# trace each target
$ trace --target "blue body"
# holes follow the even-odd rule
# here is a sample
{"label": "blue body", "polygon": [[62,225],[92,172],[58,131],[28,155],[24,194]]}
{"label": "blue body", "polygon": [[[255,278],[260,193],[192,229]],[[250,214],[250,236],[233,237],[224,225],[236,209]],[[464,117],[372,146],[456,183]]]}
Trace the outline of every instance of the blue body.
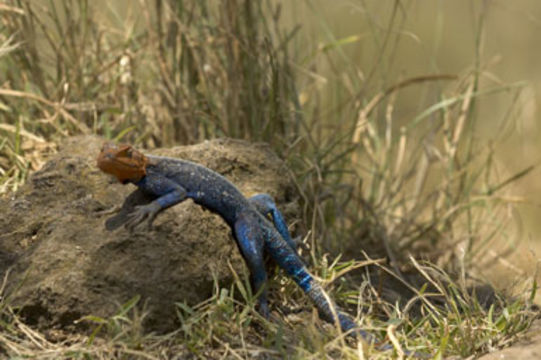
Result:
{"label": "blue body", "polygon": [[[146,168],[146,176],[134,183],[145,192],[158,197],[152,203],[138,208],[133,216],[132,227],[149,217],[150,223],[158,212],[190,198],[196,203],[220,215],[231,228],[240,250],[249,268],[251,275],[251,281],[254,293],[259,292],[259,310],[266,318],[269,314],[266,287],[267,275],[264,264],[264,254],[268,253],[304,291],[314,302],[322,318],[334,324],[337,319],[343,331],[348,331],[357,327],[355,323],[348,315],[339,312],[319,284],[308,271],[296,251],[283,217],[272,198],[266,194],[260,194],[248,199],[230,182],[219,174],[198,164],[182,160],[164,157],[148,156],[149,163]],[[352,335],[360,335],[369,342],[373,342],[373,336],[359,329]]]}

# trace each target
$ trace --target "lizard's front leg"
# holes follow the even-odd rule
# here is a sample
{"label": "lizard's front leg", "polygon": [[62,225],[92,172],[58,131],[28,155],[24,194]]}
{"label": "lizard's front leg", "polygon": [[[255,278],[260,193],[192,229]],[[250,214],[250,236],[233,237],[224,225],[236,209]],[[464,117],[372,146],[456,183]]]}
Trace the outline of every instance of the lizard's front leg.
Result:
{"label": "lizard's front leg", "polygon": [[152,224],[159,212],[179,203],[183,201],[187,198],[187,192],[183,187],[172,181],[164,177],[147,177],[135,184],[138,186],[144,191],[159,197],[147,205],[135,206],[135,211],[130,214],[125,225],[126,228],[131,231],[140,224],[146,221],[148,228],[151,228]]}
{"label": "lizard's front leg", "polygon": [[154,201],[148,204],[136,206],[134,211],[128,215],[128,219],[125,224],[125,228],[132,232],[139,224],[141,224],[146,221],[148,229],[150,229],[158,213],[162,210],[158,203]]}
{"label": "lizard's front leg", "polygon": [[258,303],[259,311],[265,318],[269,318],[269,311],[267,299],[267,276],[263,256],[263,247],[264,243],[257,219],[257,216],[251,216],[248,214],[241,214],[234,226],[235,237],[243,257],[250,271],[252,290],[254,294],[259,293]]}

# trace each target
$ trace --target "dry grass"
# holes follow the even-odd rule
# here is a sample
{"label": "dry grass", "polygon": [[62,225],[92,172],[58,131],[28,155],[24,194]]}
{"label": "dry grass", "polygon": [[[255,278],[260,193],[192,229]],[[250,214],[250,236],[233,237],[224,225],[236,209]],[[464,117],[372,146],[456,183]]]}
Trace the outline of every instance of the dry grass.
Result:
{"label": "dry grass", "polygon": [[[536,287],[509,300],[501,296],[486,308],[468,291],[472,274],[510,251],[492,249],[493,241],[514,237],[509,207],[520,199],[505,192],[508,185],[528,174],[532,166],[504,179],[499,176],[492,148],[475,141],[478,99],[503,91],[515,96],[521,92],[521,83],[482,88],[480,80],[488,67],[480,58],[485,10],[478,12],[476,36],[478,55],[462,74],[426,74],[405,79],[379,79],[378,74],[388,71],[403,32],[400,1],[394,3],[385,29],[374,26],[370,35],[378,45],[372,69],[362,69],[349,58],[344,46],[360,41],[356,36],[337,40],[329,30],[326,43],[315,46],[297,43],[298,27],[287,28],[281,20],[278,3],[239,0],[222,2],[181,0],[127,2],[14,0],[1,5],[0,68],[5,75],[0,86],[0,134],[0,194],[16,190],[25,180],[29,171],[40,167],[44,158],[66,136],[88,132],[149,147],[194,143],[210,138],[224,136],[269,142],[288,161],[301,198],[302,217],[313,270],[325,282],[335,298],[354,313],[385,314],[385,320],[363,315],[360,324],[393,342],[440,357],[451,355],[470,356],[504,345],[529,326],[533,316],[530,306]],[[9,306],[9,301],[2,299],[0,347],[6,356],[25,358],[150,358],[171,358],[176,354],[201,358],[386,358],[394,355],[360,347],[340,337],[331,326],[321,326],[315,317],[280,313],[269,323],[253,311],[253,299],[242,275],[230,289],[217,288],[213,297],[198,306],[178,305],[178,313],[183,325],[174,333],[159,336],[142,332],[141,323],[144,313],[137,301],[129,302],[112,319],[87,318],[96,324],[96,333],[89,336],[41,333],[23,324]],[[408,303],[388,303],[382,298],[380,286],[367,277],[358,278],[356,268],[389,274],[415,294]],[[395,108],[404,90],[412,86],[428,88],[433,95],[429,102],[420,101],[418,114],[410,119],[396,119]],[[288,280],[274,285],[273,303],[289,308],[302,307],[305,299]],[[306,1],[306,14],[317,18],[326,29],[325,18]],[[413,273],[428,285],[415,288],[408,279]],[[328,253],[344,253],[344,262],[330,260]],[[241,292],[244,302],[239,303],[232,294]],[[408,311],[416,306],[418,316],[412,318]],[[371,259],[388,258],[387,265]],[[369,12],[363,20],[372,21]]]}

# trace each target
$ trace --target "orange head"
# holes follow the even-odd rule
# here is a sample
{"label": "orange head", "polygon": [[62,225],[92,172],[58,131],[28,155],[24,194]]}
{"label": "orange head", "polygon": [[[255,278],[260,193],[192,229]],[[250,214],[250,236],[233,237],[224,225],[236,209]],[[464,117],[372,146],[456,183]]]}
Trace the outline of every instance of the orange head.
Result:
{"label": "orange head", "polygon": [[129,181],[138,181],[146,175],[146,167],[148,163],[148,158],[136,150],[132,146],[125,144],[116,145],[111,143],[104,143],[104,144],[97,160],[97,166],[104,172],[108,174],[113,175],[122,183],[126,183]]}

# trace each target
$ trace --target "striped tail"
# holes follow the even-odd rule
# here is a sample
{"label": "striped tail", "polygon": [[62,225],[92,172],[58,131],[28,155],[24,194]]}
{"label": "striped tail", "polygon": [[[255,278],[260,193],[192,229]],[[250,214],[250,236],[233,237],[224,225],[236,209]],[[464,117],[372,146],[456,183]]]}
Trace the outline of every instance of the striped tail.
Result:
{"label": "striped tail", "polygon": [[374,336],[362,330],[358,330],[354,332],[350,332],[351,329],[357,328],[356,324],[350,316],[339,311],[330,297],[308,271],[299,257],[275,230],[275,232],[265,244],[268,251],[272,257],[278,264],[302,289],[312,300],[317,308],[320,316],[324,320],[334,324],[337,316],[342,331],[347,332],[353,336],[361,336],[367,343],[376,343]]}
{"label": "striped tail", "polygon": [[[299,257],[274,229],[265,244],[268,251],[272,257],[303,290],[312,300],[317,307],[320,317],[331,323],[336,323],[336,316],[343,332],[348,332],[349,335],[362,338],[365,342],[375,345],[375,348],[381,351],[393,350],[394,348],[390,343],[377,343],[375,336],[361,329],[352,332],[351,330],[357,328],[357,325],[349,315],[339,311],[330,297],[308,271]],[[428,359],[432,358],[430,354],[422,353],[414,351],[402,350],[405,355],[421,359]]]}

